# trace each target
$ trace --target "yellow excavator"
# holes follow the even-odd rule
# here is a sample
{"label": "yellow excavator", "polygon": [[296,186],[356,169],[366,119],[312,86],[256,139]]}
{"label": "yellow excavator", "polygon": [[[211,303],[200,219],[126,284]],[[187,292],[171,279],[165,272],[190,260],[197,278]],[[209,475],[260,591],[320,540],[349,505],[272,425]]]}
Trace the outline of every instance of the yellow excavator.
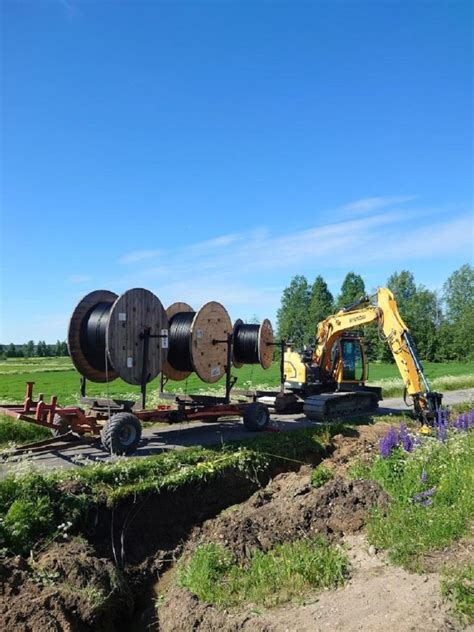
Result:
{"label": "yellow excavator", "polygon": [[441,405],[442,394],[432,391],[419,360],[407,326],[400,315],[394,296],[388,288],[379,288],[373,297],[365,296],[322,321],[317,325],[315,349],[298,352],[288,347],[284,354],[283,368],[286,394],[276,398],[275,409],[281,412],[289,404],[302,403],[304,413],[308,418],[321,421],[349,413],[370,412],[377,408],[382,396],[382,388],[366,386],[367,372],[367,363],[362,334],[352,331],[374,322],[378,324],[379,334],[388,344],[401,375],[405,386],[405,402],[407,395],[411,397],[415,415],[424,423],[432,421]]}

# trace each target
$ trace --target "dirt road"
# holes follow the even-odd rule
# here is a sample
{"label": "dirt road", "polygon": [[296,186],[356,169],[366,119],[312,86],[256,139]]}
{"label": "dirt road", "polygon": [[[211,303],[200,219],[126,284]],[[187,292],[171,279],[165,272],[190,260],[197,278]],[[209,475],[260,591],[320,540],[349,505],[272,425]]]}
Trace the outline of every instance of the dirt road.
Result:
{"label": "dirt road", "polygon": [[[156,425],[144,429],[142,442],[135,456],[141,456],[160,453],[165,450],[171,450],[196,445],[212,445],[252,436],[243,426],[240,420],[236,419],[220,423],[187,422],[171,425]],[[56,450],[30,457],[38,467],[49,469],[59,467],[66,468],[80,466],[92,461],[110,461],[115,458],[104,451],[99,442],[92,444],[69,444]],[[272,415],[272,426],[280,430],[287,431],[313,426],[315,422],[310,421],[302,415],[287,416],[279,415]],[[456,391],[449,391],[444,394],[443,403],[447,405],[472,401],[474,406],[474,388],[469,388]],[[393,414],[407,410],[402,397],[386,399],[382,402],[377,414],[382,415]],[[10,462],[0,465],[0,476],[5,476],[11,466]]]}

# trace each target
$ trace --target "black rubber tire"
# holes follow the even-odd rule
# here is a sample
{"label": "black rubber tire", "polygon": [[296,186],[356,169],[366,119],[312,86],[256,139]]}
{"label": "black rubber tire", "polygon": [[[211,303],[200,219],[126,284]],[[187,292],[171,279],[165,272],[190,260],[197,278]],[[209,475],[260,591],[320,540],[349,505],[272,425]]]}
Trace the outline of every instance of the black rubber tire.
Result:
{"label": "black rubber tire", "polygon": [[70,427],[69,423],[58,414],[56,414],[53,419],[53,424],[58,428],[54,429],[51,429],[51,433],[54,437],[58,437],[62,436],[66,434],[70,431]]}
{"label": "black rubber tire", "polygon": [[254,432],[258,432],[266,430],[268,427],[270,419],[270,414],[267,406],[258,402],[254,402],[245,407],[243,415],[243,423],[247,430]]}
{"label": "black rubber tire", "polygon": [[101,433],[102,443],[105,449],[109,452],[116,455],[127,455],[133,453],[136,449],[141,439],[142,431],[142,426],[140,421],[134,414],[127,412],[121,412],[112,416],[106,423]]}

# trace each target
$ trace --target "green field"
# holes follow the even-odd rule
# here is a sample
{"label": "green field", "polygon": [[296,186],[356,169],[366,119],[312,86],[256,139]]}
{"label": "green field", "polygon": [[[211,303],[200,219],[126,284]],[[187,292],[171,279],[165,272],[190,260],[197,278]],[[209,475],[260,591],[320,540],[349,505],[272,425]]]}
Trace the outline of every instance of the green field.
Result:
{"label": "green field", "polygon": [[[26,381],[35,381],[35,393],[43,392],[46,398],[53,394],[57,395],[59,404],[75,404],[79,398],[79,376],[68,357],[54,358],[11,359],[0,361],[0,402],[20,402],[24,397]],[[474,386],[474,363],[451,362],[447,363],[427,363],[423,365],[433,388],[442,391]],[[258,366],[246,366],[241,369],[234,369],[233,373],[238,379],[236,388],[256,387],[267,388],[276,387],[279,383],[279,365],[275,363],[266,371]],[[383,386],[385,397],[401,395],[403,391],[403,385],[396,366],[392,364],[372,363],[369,369],[369,384]],[[136,398],[140,389],[118,379],[106,385],[88,382],[87,395],[107,397]],[[169,382],[165,390],[192,393],[201,393],[224,388],[224,379],[213,385],[205,384],[193,374],[188,380],[180,382]],[[150,400],[156,399],[159,382],[158,378],[149,385]]]}

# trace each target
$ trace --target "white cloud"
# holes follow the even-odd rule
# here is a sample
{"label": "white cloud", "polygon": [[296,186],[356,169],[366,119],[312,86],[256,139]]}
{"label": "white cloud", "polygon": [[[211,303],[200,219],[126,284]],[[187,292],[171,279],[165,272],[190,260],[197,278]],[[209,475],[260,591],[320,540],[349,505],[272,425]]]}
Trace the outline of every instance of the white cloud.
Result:
{"label": "white cloud", "polygon": [[162,251],[160,250],[145,249],[131,252],[123,256],[118,261],[125,264],[129,263],[133,263],[158,257],[162,254]]}
{"label": "white cloud", "polygon": [[91,275],[79,274],[75,274],[77,275],[72,275],[67,279],[69,283],[78,284],[86,283],[91,281],[93,277]]}
{"label": "white cloud", "polygon": [[356,215],[368,213],[381,210],[385,208],[394,206],[414,200],[417,196],[409,196],[399,196],[391,197],[383,196],[364,198],[342,206],[338,209],[346,214]]}

